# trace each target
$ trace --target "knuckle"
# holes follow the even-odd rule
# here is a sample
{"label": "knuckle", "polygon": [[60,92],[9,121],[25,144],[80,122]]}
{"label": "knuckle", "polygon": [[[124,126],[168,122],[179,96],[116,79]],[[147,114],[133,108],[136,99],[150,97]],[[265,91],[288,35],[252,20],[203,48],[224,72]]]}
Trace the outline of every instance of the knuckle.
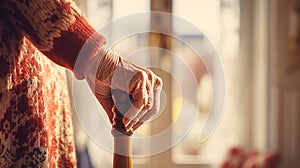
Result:
{"label": "knuckle", "polygon": [[148,98],[147,109],[151,109],[153,106],[154,102],[154,98],[153,95],[154,97],[153,93],[151,93]]}
{"label": "knuckle", "polygon": [[148,76],[149,81],[150,80],[153,80],[154,76],[155,76],[153,72],[151,70],[147,69],[145,70]]}
{"label": "knuckle", "polygon": [[157,88],[162,88],[163,82],[161,78],[157,76],[156,75],[155,86]]}
{"label": "knuckle", "polygon": [[152,109],[153,105],[153,102],[151,101],[150,100],[146,106],[146,109],[149,109],[147,110]]}
{"label": "knuckle", "polygon": [[143,106],[143,102],[141,101],[137,101],[133,104],[136,109],[137,110],[138,110]]}
{"label": "knuckle", "polygon": [[134,91],[132,94],[132,95],[135,100],[144,101],[142,100],[146,99],[147,95],[147,91],[146,93],[143,88],[139,88],[135,90]]}
{"label": "knuckle", "polygon": [[144,89],[140,89],[140,91],[138,91],[132,94],[133,98],[133,99],[137,101],[139,105],[146,105],[148,102],[148,97],[146,92],[144,91],[142,90]]}
{"label": "knuckle", "polygon": [[140,79],[145,79],[147,75],[148,74],[144,71],[139,71],[136,73],[136,77]]}
{"label": "knuckle", "polygon": [[146,101],[148,101],[146,97],[143,97],[141,100],[142,105],[146,105],[148,102]]}

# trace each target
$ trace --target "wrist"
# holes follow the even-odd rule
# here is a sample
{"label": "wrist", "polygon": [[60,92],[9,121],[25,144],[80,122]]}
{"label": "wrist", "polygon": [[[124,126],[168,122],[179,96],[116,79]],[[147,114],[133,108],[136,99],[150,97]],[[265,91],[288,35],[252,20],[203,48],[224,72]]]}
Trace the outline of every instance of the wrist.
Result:
{"label": "wrist", "polygon": [[122,58],[121,55],[111,50],[107,50],[102,56],[101,60],[100,61],[99,66],[97,71],[96,76],[97,79],[105,84],[110,86],[111,85],[111,81],[115,71],[118,65]]}

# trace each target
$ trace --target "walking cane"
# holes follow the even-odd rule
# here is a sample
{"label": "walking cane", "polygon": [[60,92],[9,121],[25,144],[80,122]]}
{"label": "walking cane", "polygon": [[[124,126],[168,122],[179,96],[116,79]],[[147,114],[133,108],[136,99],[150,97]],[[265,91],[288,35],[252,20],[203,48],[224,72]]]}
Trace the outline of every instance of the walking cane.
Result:
{"label": "walking cane", "polygon": [[131,99],[126,92],[118,90],[112,90],[112,96],[114,103],[114,105],[112,109],[113,115],[113,121],[112,128],[111,132],[114,138],[114,145],[113,164],[113,168],[132,168],[131,147],[130,140],[130,136],[134,133],[131,131],[127,132],[123,123],[122,120],[124,116],[122,115],[129,109],[131,105]]}

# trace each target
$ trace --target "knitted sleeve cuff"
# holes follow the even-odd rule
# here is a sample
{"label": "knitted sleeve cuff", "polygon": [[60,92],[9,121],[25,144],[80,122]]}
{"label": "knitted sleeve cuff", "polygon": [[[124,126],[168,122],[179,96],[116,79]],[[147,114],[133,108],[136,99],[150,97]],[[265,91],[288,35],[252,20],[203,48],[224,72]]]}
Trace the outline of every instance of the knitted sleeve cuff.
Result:
{"label": "knitted sleeve cuff", "polygon": [[79,79],[84,79],[83,72],[88,62],[88,60],[95,56],[99,52],[101,48],[105,43],[105,38],[94,30],[86,20],[83,16],[76,16],[75,22],[70,26],[68,30],[62,31],[60,37],[54,39],[54,43],[53,48],[49,51],[42,52],[52,60],[58,64],[67,68],[73,71],[76,78]]}
{"label": "knitted sleeve cuff", "polygon": [[[8,1],[1,1],[0,12],[6,17],[6,21],[9,22],[19,30],[43,53],[54,62],[73,71],[75,75],[79,80],[84,78],[82,73],[89,59],[95,55],[105,43],[105,38],[97,33],[81,14],[72,0],[28,0],[24,1],[16,0],[10,0]],[[83,45],[85,50],[83,55],[81,51]]]}

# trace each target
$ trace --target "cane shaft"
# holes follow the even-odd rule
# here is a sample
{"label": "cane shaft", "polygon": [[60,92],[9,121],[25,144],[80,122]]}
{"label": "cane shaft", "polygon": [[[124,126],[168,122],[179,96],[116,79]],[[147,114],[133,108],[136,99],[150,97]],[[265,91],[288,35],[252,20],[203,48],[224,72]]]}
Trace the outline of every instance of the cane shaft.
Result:
{"label": "cane shaft", "polygon": [[[114,149],[113,164],[113,168],[132,168],[131,148],[130,139],[129,137],[128,137],[114,137]],[[124,154],[124,155],[121,154],[125,153]]]}
{"label": "cane shaft", "polygon": [[123,118],[125,113],[129,108],[131,104],[130,98],[126,92],[124,92],[117,90],[113,90],[112,92],[112,96],[115,104],[112,109],[112,111],[114,115],[113,119],[112,134],[114,137],[114,149],[113,164],[113,168],[132,168],[131,148],[130,139],[130,135],[132,135],[132,132],[127,132],[123,123]]}

